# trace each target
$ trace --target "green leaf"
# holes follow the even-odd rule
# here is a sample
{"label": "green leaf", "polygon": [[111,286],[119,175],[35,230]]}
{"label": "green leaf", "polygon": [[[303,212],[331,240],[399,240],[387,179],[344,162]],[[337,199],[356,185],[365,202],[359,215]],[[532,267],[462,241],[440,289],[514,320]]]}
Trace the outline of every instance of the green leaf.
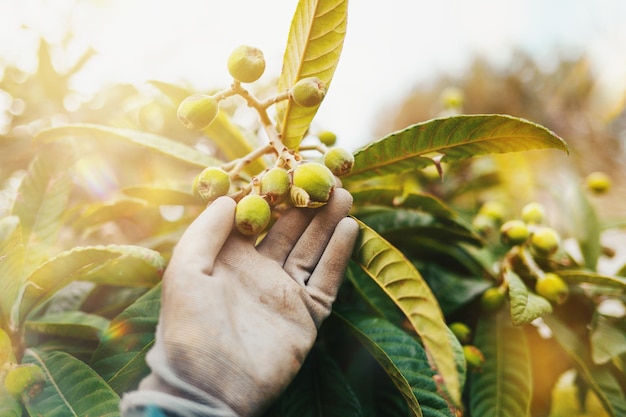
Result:
{"label": "green leaf", "polygon": [[355,262],[351,260],[346,273],[346,277],[351,283],[367,304],[380,316],[385,318],[396,325],[400,325],[404,319],[404,316],[392,299],[390,299],[387,295]]}
{"label": "green leaf", "polygon": [[12,396],[3,389],[0,389],[0,416],[5,417],[22,417],[23,413],[21,404]]}
{"label": "green leaf", "polygon": [[403,196],[403,190],[391,188],[371,188],[350,190],[355,206],[359,208],[364,206],[377,205],[388,207],[401,207],[405,209],[412,209],[425,212],[437,217],[448,218],[452,218],[456,216],[455,214],[445,203],[435,196],[428,194],[409,193]]}
{"label": "green leaf", "polygon": [[344,312],[336,315],[342,320],[361,342],[388,374],[406,401],[412,416],[436,417],[451,416],[451,411],[447,402],[439,393],[439,388],[435,380],[436,374],[430,365],[426,351],[414,338],[382,318],[371,318],[360,314]]}
{"label": "green leaf", "polygon": [[481,275],[462,275],[446,268],[434,262],[424,262],[422,266],[418,264],[418,269],[427,281],[431,289],[435,295],[444,314],[447,317],[459,310],[473,301],[492,285],[490,281],[486,279]]}
{"label": "green leaf", "polygon": [[353,259],[387,294],[398,306],[409,320],[421,338],[455,405],[461,404],[460,398],[461,388],[459,382],[459,376],[454,357],[454,351],[448,336],[448,329],[436,299],[427,284],[412,263],[406,259],[402,253],[361,221],[357,220],[360,227],[360,235],[353,254]]}
{"label": "green leaf", "polygon": [[266,417],[281,416],[315,417],[319,416],[332,417],[346,417],[350,416],[359,417],[363,415],[358,401],[347,382],[341,370],[334,360],[321,350],[314,348],[309,354],[299,372],[286,390],[264,415]]}
{"label": "green leaf", "polygon": [[24,273],[25,253],[25,249],[22,240],[22,231],[18,216],[9,216],[0,220],[0,225],[3,235],[2,245],[0,248],[0,325],[6,328],[11,311],[19,293]]}
{"label": "green leaf", "polygon": [[21,317],[25,318],[33,309],[47,300],[59,290],[72,282],[79,280],[123,286],[151,286],[160,280],[164,268],[165,262],[157,252],[141,247],[125,245],[110,245],[108,246],[78,247],[60,254],[49,260],[32,273],[26,283],[26,288],[20,310]]}
{"label": "green leaf", "polygon": [[116,140],[131,144],[141,148],[151,150],[193,167],[219,166],[222,162],[184,144],[156,134],[129,129],[115,128],[94,124],[70,124],[42,130],[36,135],[35,140],[46,143],[56,141],[70,137],[94,142]]}
{"label": "green leaf", "polygon": [[[284,91],[292,87],[298,80],[309,77],[317,77],[329,88],[336,67],[340,56],[346,31],[348,6],[348,0],[300,0],[292,20],[283,61],[283,66],[278,83],[278,91]],[[297,149],[312,120],[316,113],[319,106],[309,107],[302,107],[297,105],[291,100],[287,100],[277,103],[276,108],[279,132],[285,145],[292,149]]]}
{"label": "green leaf", "polygon": [[[231,120],[223,110],[219,110],[216,119],[203,131],[216,145],[227,160],[231,160],[243,157],[254,150],[253,147],[240,130]],[[168,96],[173,103],[177,106],[187,97],[193,93],[188,90],[175,85],[158,81],[150,81],[150,83],[156,87],[162,92]],[[265,169],[266,165],[263,159],[257,159],[245,166],[244,171],[251,175],[255,175]]]}
{"label": "green leaf", "polygon": [[134,215],[145,209],[147,205],[144,201],[126,198],[110,202],[97,202],[86,207],[82,211],[79,217],[73,225],[74,229],[81,230],[90,227],[97,226],[107,222],[116,220]]}
{"label": "green leaf", "polygon": [[42,393],[24,404],[31,416],[61,417],[74,416],[85,416],[116,417],[120,415],[119,406],[120,398],[106,383],[102,378],[83,362],[64,352],[53,352],[47,353],[32,349],[27,349],[25,356],[25,362],[38,364],[45,372],[47,379],[45,387]]}
{"label": "green leaf", "polygon": [[557,273],[562,279],[568,283],[576,284],[587,283],[595,285],[613,288],[622,289],[622,290],[626,289],[626,278],[600,274],[584,270],[561,270]]}
{"label": "green leaf", "polygon": [[528,289],[519,276],[512,271],[507,269],[504,275],[504,279],[508,282],[509,287],[510,309],[513,325],[519,325],[529,323],[545,314],[552,312],[552,306],[548,300],[533,293],[528,291]]}
{"label": "green leaf", "polygon": [[67,312],[48,314],[34,320],[27,321],[25,323],[27,330],[43,334],[74,338],[79,339],[98,340],[109,325],[109,321],[103,317],[78,311],[67,311]]}
{"label": "green leaf", "polygon": [[482,239],[461,218],[451,219],[444,219],[435,217],[431,214],[415,211],[399,209],[386,209],[379,212],[364,216],[360,216],[361,221],[362,220],[379,233],[396,244],[406,241],[412,240],[415,236],[424,237],[435,237],[438,241],[447,243],[454,242],[466,242],[478,246],[482,245]]}
{"label": "green leaf", "polygon": [[569,234],[578,242],[583,258],[585,266],[591,270],[595,270],[599,258],[602,250],[600,239],[601,229],[597,214],[584,189],[578,186],[558,187],[555,191],[562,199],[559,210],[563,218],[567,218],[570,225]]}
{"label": "green leaf", "polygon": [[529,416],[532,393],[532,382],[529,351],[523,327],[513,326],[505,309],[498,314],[480,317],[474,338],[474,342],[486,358],[481,372],[473,372],[470,377],[470,409],[472,415],[483,417]]}
{"label": "green leaf", "polygon": [[11,212],[20,218],[23,234],[23,240],[26,250],[26,275],[51,255],[55,243],[62,224],[62,219],[66,211],[72,184],[69,173],[61,170],[68,168],[74,160],[73,152],[59,153],[56,148],[48,152],[43,152],[37,155],[30,165],[27,173],[18,190],[18,196]]}
{"label": "green leaf", "polygon": [[617,323],[613,323],[605,317],[598,314],[592,324],[591,335],[591,352],[593,363],[598,364],[604,364],[621,355],[626,353],[626,333],[622,327]]}
{"label": "green leaf", "polygon": [[432,157],[443,155],[441,162],[450,162],[472,157],[497,153],[516,152],[537,149],[551,148],[568,151],[566,143],[552,132],[541,126],[523,119],[502,115],[462,115],[423,122],[409,127],[370,144],[355,153],[355,163],[351,172],[341,179],[347,185],[354,180],[363,180],[394,173],[398,173],[425,167],[433,163]]}
{"label": "green leaf", "polygon": [[613,417],[620,417],[626,415],[626,398],[618,382],[608,366],[597,365],[593,363],[588,349],[578,336],[558,319],[552,315],[547,315],[542,318],[552,331],[555,338],[559,344],[571,357],[575,362],[580,373],[589,386],[596,394],[606,411]]}
{"label": "green leaf", "polygon": [[104,334],[100,344],[94,353],[90,363],[95,370],[105,379],[116,392],[120,394],[136,386],[142,378],[148,374],[149,370],[145,362],[145,356],[153,344],[160,306],[161,286],[158,285],[141,297],[113,320]]}
{"label": "green leaf", "polygon": [[188,184],[187,190],[180,189],[183,187],[161,186],[132,186],[126,187],[122,190],[126,195],[144,200],[152,204],[159,205],[207,205],[201,199],[192,194],[190,184]]}

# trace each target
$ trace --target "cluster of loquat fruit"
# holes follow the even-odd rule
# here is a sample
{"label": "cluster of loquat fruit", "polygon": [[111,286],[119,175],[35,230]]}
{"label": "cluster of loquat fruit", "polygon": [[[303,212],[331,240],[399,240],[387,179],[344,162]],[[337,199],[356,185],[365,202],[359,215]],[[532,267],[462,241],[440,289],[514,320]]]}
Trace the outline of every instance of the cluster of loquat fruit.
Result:
{"label": "cluster of loquat fruit", "polygon": [[[336,138],[331,132],[322,132],[318,135],[320,143],[314,148],[323,153],[323,162],[307,161],[297,149],[290,149],[285,146],[266,112],[267,108],[281,100],[291,100],[294,105],[305,107],[314,107],[319,105],[325,97],[326,87],[322,81],[316,77],[301,78],[290,88],[262,102],[240,84],[258,81],[265,69],[265,60],[261,49],[244,45],[235,49],[228,58],[227,66],[233,82],[230,88],[212,95],[200,94],[189,96],[179,105],[177,115],[182,124],[190,130],[202,130],[209,126],[217,117],[220,101],[235,95],[243,97],[251,107],[257,110],[270,142],[267,146],[263,146],[244,157],[218,167],[213,166],[205,168],[194,180],[192,192],[208,203],[221,196],[229,195],[237,201],[235,220],[237,230],[246,235],[258,235],[270,224],[272,209],[279,205],[314,208],[325,205],[336,185],[336,179],[350,172],[354,163],[354,156],[345,149],[333,146]],[[273,165],[249,179],[243,179],[240,175],[242,168],[253,160],[269,154],[275,156]]]}

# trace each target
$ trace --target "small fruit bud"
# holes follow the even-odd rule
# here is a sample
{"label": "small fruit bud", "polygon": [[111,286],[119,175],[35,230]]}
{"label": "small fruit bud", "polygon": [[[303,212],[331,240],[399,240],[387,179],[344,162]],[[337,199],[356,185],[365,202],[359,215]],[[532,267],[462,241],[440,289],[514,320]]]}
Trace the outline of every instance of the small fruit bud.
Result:
{"label": "small fruit bud", "polygon": [[471,330],[465,323],[459,322],[454,322],[449,325],[449,327],[452,332],[462,344],[467,344],[471,339]]}
{"label": "small fruit bud", "polygon": [[230,75],[236,80],[243,83],[250,83],[259,79],[265,70],[265,61],[263,53],[260,49],[250,46],[243,45],[236,48],[229,57],[227,64]]}
{"label": "small fruit bud", "polygon": [[480,303],[484,311],[489,312],[495,312],[502,308],[506,300],[505,294],[501,290],[500,288],[495,287],[491,287],[486,290],[482,295],[480,299]]}
{"label": "small fruit bud", "polygon": [[325,97],[326,91],[326,86],[318,77],[309,77],[300,80],[291,88],[291,96],[295,103],[304,107],[313,107],[319,105]]}
{"label": "small fruit bud", "polygon": [[228,174],[222,169],[215,167],[206,167],[195,179],[193,185],[193,193],[207,202],[211,202],[221,196],[227,195],[230,188],[230,179]]}
{"label": "small fruit bud", "polygon": [[535,286],[536,293],[554,303],[558,304],[562,304],[567,300],[569,293],[569,289],[566,283],[562,279],[561,277],[554,273],[547,273],[538,279]]}
{"label": "small fruit bud", "polygon": [[305,191],[309,196],[312,202],[324,203],[328,201],[335,185],[335,178],[330,170],[325,166],[321,164],[312,162],[298,165],[293,172],[293,185]]}
{"label": "small fruit bud", "polygon": [[500,235],[502,243],[506,245],[513,246],[518,245],[523,243],[527,240],[529,235],[529,231],[527,225],[523,221],[519,220],[509,220],[502,225],[500,229]]}
{"label": "small fruit bud", "polygon": [[441,100],[445,108],[450,109],[459,109],[463,106],[464,98],[464,93],[460,88],[456,87],[447,87],[442,91],[441,96]]}
{"label": "small fruit bud", "polygon": [[501,222],[504,218],[506,214],[506,209],[503,204],[497,201],[487,201],[479,208],[478,214],[487,216],[491,218],[496,222]]}
{"label": "small fruit bud", "polygon": [[184,127],[190,130],[201,130],[209,126],[216,118],[218,111],[218,104],[216,99],[212,96],[199,94],[197,95],[190,96],[181,102],[177,110],[177,117]]}
{"label": "small fruit bud", "polygon": [[19,398],[23,395],[33,398],[43,390],[43,386],[46,378],[43,370],[37,364],[21,364],[12,368],[7,372],[4,384],[6,391],[14,397]]}
{"label": "small fruit bud", "polygon": [[495,222],[491,217],[485,215],[479,214],[472,219],[472,225],[480,235],[485,237],[490,235],[494,231],[496,227]]}
{"label": "small fruit bud", "polygon": [[606,173],[602,172],[593,172],[587,176],[586,180],[586,184],[589,190],[596,194],[603,194],[607,192],[610,188],[611,184],[611,179]]}
{"label": "small fruit bud", "polygon": [[481,372],[485,361],[485,358],[483,354],[476,346],[470,345],[464,345],[463,348],[463,352],[468,368],[468,370],[476,372]]}
{"label": "small fruit bud", "polygon": [[350,152],[345,149],[337,147],[333,147],[327,151],[324,155],[324,165],[329,168],[332,173],[337,176],[342,176],[347,174],[351,171],[354,164],[354,156]]}
{"label": "small fruit bud", "polygon": [[270,220],[271,213],[271,209],[268,202],[262,197],[258,195],[247,195],[240,200],[237,204],[235,212],[235,223],[237,228],[242,234],[250,236],[258,234],[266,228]]}
{"label": "small fruit bud", "polygon": [[553,229],[549,227],[541,227],[534,231],[530,239],[531,248],[535,254],[543,257],[547,257],[555,253],[558,249],[560,245],[560,238],[558,233]]}
{"label": "small fruit bud", "polygon": [[521,215],[521,219],[525,222],[529,224],[539,224],[543,222],[545,215],[545,210],[542,204],[536,202],[532,202],[527,204],[522,208]]}
{"label": "small fruit bud", "polygon": [[280,203],[288,196],[290,188],[290,180],[288,172],[284,169],[279,167],[272,168],[263,175],[260,182],[260,193],[263,195],[270,205],[275,205]]}
{"label": "small fruit bud", "polygon": [[336,142],[337,138],[336,134],[330,131],[321,131],[317,135],[319,139],[324,145],[329,146],[333,146]]}

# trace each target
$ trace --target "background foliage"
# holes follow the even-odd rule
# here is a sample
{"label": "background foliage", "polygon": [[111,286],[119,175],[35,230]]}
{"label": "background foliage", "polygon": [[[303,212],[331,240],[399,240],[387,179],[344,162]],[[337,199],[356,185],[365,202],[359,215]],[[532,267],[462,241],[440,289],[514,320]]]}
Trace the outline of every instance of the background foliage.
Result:
{"label": "background foliage", "polygon": [[[414,92],[391,118],[382,119],[380,140],[355,151],[355,169],[342,183],[354,195],[354,215],[360,222],[361,236],[332,314],[320,330],[319,339],[299,375],[265,415],[557,416],[626,414],[624,294],[626,267],[619,248],[609,239],[624,225],[621,201],[624,109],[618,109],[609,119],[600,119],[587,99],[595,81],[583,61],[561,63],[554,72],[544,73],[527,57],[519,56],[509,73],[497,72],[479,61],[463,80],[442,79]],[[68,106],[68,79],[90,59],[89,52],[67,72],[59,73],[51,63],[48,43],[40,41],[38,72],[29,75],[6,65],[1,87],[11,98],[6,133],[0,137],[0,325],[11,340],[10,363],[36,363],[46,372],[46,383],[41,394],[14,399],[2,391],[1,411],[7,415],[116,415],[120,394],[135,388],[147,371],[143,358],[153,342],[160,297],[159,281],[175,242],[204,205],[191,192],[190,184],[201,169],[240,157],[264,140],[258,125],[242,126],[234,121],[243,101],[223,103],[217,122],[201,133],[185,131],[175,117],[178,103],[192,92],[188,88],[154,81],[145,86],[115,85],[77,106]],[[303,75],[320,74],[338,61],[343,38],[333,31],[331,41],[318,44],[334,53],[324,62],[300,53],[331,28],[345,28],[346,2],[301,1],[288,42],[280,88],[286,88]],[[524,243],[515,254],[498,239],[499,224],[519,216],[523,205],[540,200],[547,210],[545,223],[558,230],[565,243],[554,257],[535,257]],[[534,292],[535,270],[558,272],[568,285],[570,296],[563,305],[552,304]],[[314,112],[300,115],[287,108],[276,113],[295,142],[316,142],[316,132],[305,132]],[[596,168],[611,172],[615,188],[605,196],[592,195],[582,182],[585,175]],[[490,287],[508,289],[506,305],[496,312],[484,311],[480,296]],[[476,346],[486,359],[480,368],[467,365],[462,344]],[[472,330],[472,338],[461,343],[447,326],[461,321]],[[505,210],[485,223],[479,222],[487,202],[497,202]],[[250,176],[262,170],[268,161],[260,160],[248,167]],[[272,92],[273,86],[259,84],[257,94]],[[317,35],[306,38],[308,25],[316,25]],[[518,263],[508,270],[501,265],[512,258]]]}

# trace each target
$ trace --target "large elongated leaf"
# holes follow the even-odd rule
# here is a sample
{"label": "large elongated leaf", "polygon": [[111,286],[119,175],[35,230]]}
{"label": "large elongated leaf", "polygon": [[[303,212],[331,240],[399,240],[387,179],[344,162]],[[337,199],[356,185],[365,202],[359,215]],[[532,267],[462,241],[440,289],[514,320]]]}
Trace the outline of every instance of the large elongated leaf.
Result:
{"label": "large elongated leaf", "polygon": [[552,307],[549,301],[542,297],[530,292],[519,276],[510,270],[507,270],[504,276],[505,280],[508,282],[509,288],[510,308],[513,325],[519,325],[531,322],[537,318],[552,312]]}
{"label": "large elongated leaf", "polygon": [[439,393],[435,378],[436,374],[429,363],[427,353],[419,343],[412,337],[382,318],[373,318],[354,313],[344,312],[336,315],[345,323],[388,374],[406,401],[412,416],[436,417],[451,416],[451,411],[447,402]]}
{"label": "large elongated leaf", "polygon": [[22,410],[22,406],[14,397],[4,390],[0,390],[0,416],[7,417],[20,417],[23,415]]}
{"label": "large elongated leaf", "polygon": [[167,186],[139,186],[125,187],[122,191],[129,196],[139,198],[157,205],[206,205],[206,202],[192,194],[191,185],[189,185],[187,190],[184,190],[179,187]]}
{"label": "large elongated leaf", "polygon": [[287,389],[263,417],[315,417],[320,416],[335,417],[359,417],[363,415],[360,404],[347,382],[341,370],[334,360],[320,350],[314,348],[309,354],[301,369]]}
{"label": "large elongated leaf", "polygon": [[43,334],[74,338],[79,339],[98,340],[108,326],[109,321],[103,317],[78,311],[68,311],[60,313],[48,314],[35,320],[26,321],[26,327],[28,330]]}
{"label": "large elongated leaf", "polygon": [[612,288],[616,288],[624,290],[626,289],[626,277],[606,275],[584,270],[563,270],[558,273],[566,282],[578,284],[583,283],[588,283],[600,286],[604,286]]}
{"label": "large elongated leaf", "polygon": [[26,288],[20,310],[20,317],[25,318],[32,309],[49,299],[57,291],[74,281],[83,280],[122,286],[150,286],[158,282],[163,271],[165,262],[157,252],[148,249],[135,246],[115,245],[108,246],[80,247],[62,253],[49,260],[31,274],[26,283]]}
{"label": "large elongated leaf", "polygon": [[115,128],[94,124],[70,124],[42,130],[36,135],[36,139],[45,143],[59,140],[70,137],[85,140],[101,141],[114,140],[118,140],[160,153],[178,161],[185,163],[193,167],[219,166],[222,162],[184,144],[159,135],[130,129]]}
{"label": "large elongated leaf", "polygon": [[17,297],[22,281],[25,258],[25,250],[22,240],[22,231],[18,216],[9,216],[0,220],[0,230],[2,234],[2,242],[0,246],[0,325],[7,325],[12,307]]}
{"label": "large elongated leaf", "polygon": [[59,417],[78,416],[116,417],[120,415],[119,406],[119,397],[106,383],[102,378],[83,362],[64,352],[44,352],[32,349],[27,349],[24,362],[39,364],[45,372],[47,379],[43,392],[25,404],[27,409],[31,416]]}
{"label": "large elongated leaf", "polygon": [[[283,91],[292,87],[298,80],[308,77],[317,77],[329,87],[342,50],[347,23],[348,0],[300,0],[292,20],[287,43],[284,55],[282,71],[278,82],[279,91]],[[303,137],[316,113],[319,106],[309,107],[300,107],[291,100],[279,102],[276,107],[278,127],[285,145],[292,149],[296,149]]]}
{"label": "large elongated leaf", "polygon": [[479,319],[474,340],[475,345],[483,352],[485,359],[482,372],[472,373],[470,381],[470,407],[472,415],[483,417],[529,416],[532,385],[529,350],[523,328],[512,325],[509,317],[504,309],[500,314],[489,316],[484,316]]}
{"label": "large elongated leaf", "polygon": [[346,273],[346,277],[351,283],[367,304],[377,314],[382,317],[397,325],[401,325],[402,321],[404,320],[404,316],[392,299],[390,299],[377,283],[374,282],[355,262],[351,260]]}
{"label": "large elongated leaf", "polygon": [[612,417],[620,417],[626,415],[626,397],[619,384],[608,366],[596,365],[592,362],[590,353],[587,347],[578,336],[558,319],[552,315],[547,315],[542,318],[553,332],[555,338],[559,344],[571,357],[575,362],[584,380],[595,393],[605,409]]}
{"label": "large elongated leaf", "polygon": [[346,185],[355,180],[363,180],[383,175],[402,172],[425,167],[432,163],[432,156],[443,155],[442,162],[450,162],[481,155],[551,148],[568,151],[566,143],[552,132],[541,126],[523,119],[502,115],[462,115],[428,121],[411,126],[370,144],[355,153],[355,163],[352,172],[342,178]]}
{"label": "large elongated leaf", "polygon": [[[243,157],[252,151],[253,147],[243,134],[239,128],[235,125],[224,111],[219,110],[216,119],[203,131],[217,146],[227,160],[231,160]],[[172,102],[177,106],[188,96],[192,94],[192,92],[176,85],[171,84],[158,81],[149,82],[156,87],[162,92],[169,97]],[[262,159],[257,159],[245,166],[244,171],[253,176],[261,171],[267,166]]]}
{"label": "large elongated leaf", "polygon": [[109,384],[119,394],[134,387],[149,371],[145,362],[145,356],[153,344],[160,306],[161,286],[158,285],[141,297],[113,320],[103,336],[100,344],[94,353],[90,362],[92,366]]}
{"label": "large elongated leaf", "polygon": [[399,209],[392,210],[388,209],[371,215],[359,216],[362,220],[379,233],[395,243],[411,240],[414,237],[420,237],[424,236],[433,237],[442,242],[464,242],[480,246],[483,243],[481,237],[474,232],[471,227],[459,218],[442,219],[427,213],[415,211]]}
{"label": "large elongated leaf", "polygon": [[70,166],[74,159],[73,152],[61,153],[55,148],[40,154],[31,162],[28,171],[19,188],[12,213],[20,218],[23,234],[23,239],[26,249],[26,273],[33,269],[49,256],[62,224],[62,218],[67,209],[67,204],[72,184],[68,172],[63,170]]}
{"label": "large elongated leaf", "polygon": [[591,351],[592,359],[595,364],[603,364],[607,363],[614,358],[618,358],[621,355],[626,354],[626,333],[623,328],[619,323],[615,323],[603,316],[597,315],[592,326],[590,339],[591,345]]}
{"label": "large elongated leaf", "polygon": [[353,197],[354,203],[360,207],[371,205],[379,205],[389,207],[400,207],[406,209],[413,209],[422,211],[438,217],[449,218],[455,217],[454,212],[442,201],[433,195],[410,193],[403,195],[402,190],[395,188],[373,188],[359,189],[355,191],[349,190]]}
{"label": "large elongated leaf", "polygon": [[456,405],[460,404],[461,389],[459,381],[459,375],[454,358],[454,351],[448,336],[448,330],[442,312],[432,292],[420,274],[410,261],[393,246],[369,227],[359,220],[360,236],[354,250],[353,258],[363,269],[387,294],[403,312],[421,338],[427,351],[451,396],[452,400]]}
{"label": "large elongated leaf", "polygon": [[563,201],[559,210],[562,214],[564,218],[570,219],[569,224],[573,225],[570,231],[570,235],[579,243],[585,266],[591,270],[595,270],[599,258],[601,254],[601,244],[600,239],[601,229],[599,220],[597,214],[586,193],[580,186],[568,186],[563,190],[560,186],[555,192],[563,196]]}

